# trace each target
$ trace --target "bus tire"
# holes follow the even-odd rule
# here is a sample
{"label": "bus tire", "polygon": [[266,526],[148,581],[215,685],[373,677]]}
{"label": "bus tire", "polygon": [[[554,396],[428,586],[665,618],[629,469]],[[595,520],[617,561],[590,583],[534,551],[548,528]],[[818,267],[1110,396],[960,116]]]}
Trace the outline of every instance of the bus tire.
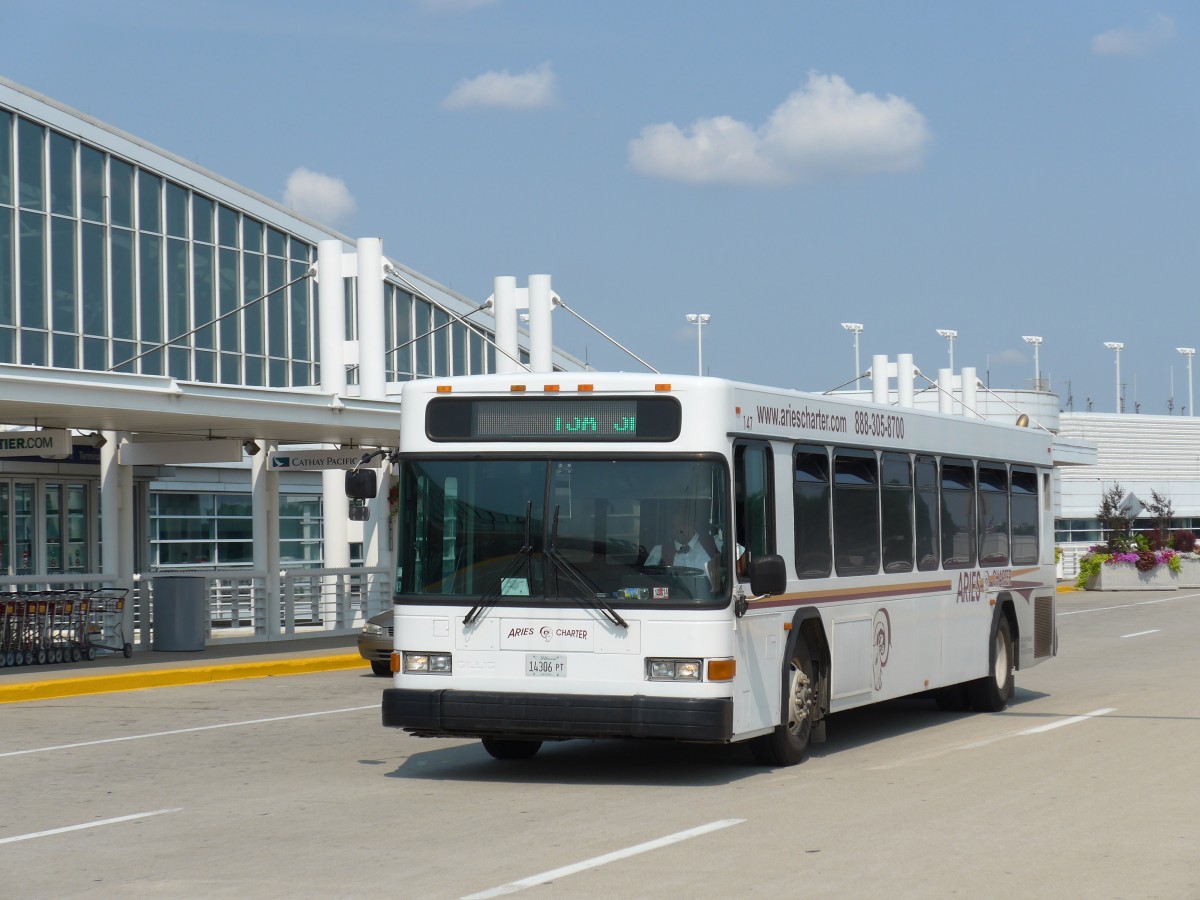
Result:
{"label": "bus tire", "polygon": [[487,753],[496,759],[505,760],[516,760],[532,758],[540,749],[542,742],[537,740],[518,740],[491,738],[482,738],[482,744]]}
{"label": "bus tire", "polygon": [[810,744],[818,699],[818,688],[813,663],[804,637],[797,637],[787,672],[787,690],[783,715],[784,721],[770,733],[751,740],[751,749],[754,757],[760,764],[774,766],[791,766],[801,762]]}
{"label": "bus tire", "polygon": [[1010,625],[1006,616],[1002,612],[997,617],[990,642],[989,659],[989,675],[969,683],[968,689],[972,705],[978,712],[999,712],[1005,708],[1014,691],[1014,667],[1013,644]]}

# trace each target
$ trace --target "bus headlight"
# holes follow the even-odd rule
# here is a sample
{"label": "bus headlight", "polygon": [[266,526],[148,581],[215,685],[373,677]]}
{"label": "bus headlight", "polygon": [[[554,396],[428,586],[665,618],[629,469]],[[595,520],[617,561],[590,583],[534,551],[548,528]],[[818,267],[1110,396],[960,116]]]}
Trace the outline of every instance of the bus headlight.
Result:
{"label": "bus headlight", "polygon": [[403,664],[402,671],[407,673],[452,674],[452,655],[448,653],[417,653],[405,651],[403,655]]}
{"label": "bus headlight", "polygon": [[700,659],[646,658],[646,678],[651,681],[700,681],[704,662]]}

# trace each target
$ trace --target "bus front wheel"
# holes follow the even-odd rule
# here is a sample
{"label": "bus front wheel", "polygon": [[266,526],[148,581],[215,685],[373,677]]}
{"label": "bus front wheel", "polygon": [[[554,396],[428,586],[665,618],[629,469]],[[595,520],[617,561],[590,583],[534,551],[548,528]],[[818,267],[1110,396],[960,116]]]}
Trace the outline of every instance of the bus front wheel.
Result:
{"label": "bus front wheel", "polygon": [[804,638],[797,638],[788,670],[787,694],[785,700],[784,723],[779,725],[769,734],[753,739],[750,745],[755,758],[761,765],[788,766],[799,764],[806,752],[811,739],[818,694],[814,666]]}
{"label": "bus front wheel", "polygon": [[977,710],[983,712],[999,712],[1005,708],[1014,691],[1014,667],[1013,644],[1011,630],[1007,617],[1002,614],[997,619],[990,644],[989,661],[989,674],[969,684],[968,689],[972,706]]}
{"label": "bus front wheel", "polygon": [[483,748],[494,758],[504,760],[515,760],[532,758],[540,749],[542,742],[534,740],[519,740],[488,738],[482,738]]}

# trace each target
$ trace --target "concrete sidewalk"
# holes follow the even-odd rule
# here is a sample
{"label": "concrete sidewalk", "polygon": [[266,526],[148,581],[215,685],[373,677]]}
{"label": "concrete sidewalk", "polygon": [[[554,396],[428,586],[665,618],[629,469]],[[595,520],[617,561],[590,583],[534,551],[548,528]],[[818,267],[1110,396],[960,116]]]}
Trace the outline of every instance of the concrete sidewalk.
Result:
{"label": "concrete sidewalk", "polygon": [[300,674],[366,667],[367,663],[358,654],[354,635],[257,643],[241,643],[211,646],[196,652],[137,651],[128,660],[121,654],[102,655],[93,661],[39,666],[0,667],[0,704],[101,693],[259,677]]}

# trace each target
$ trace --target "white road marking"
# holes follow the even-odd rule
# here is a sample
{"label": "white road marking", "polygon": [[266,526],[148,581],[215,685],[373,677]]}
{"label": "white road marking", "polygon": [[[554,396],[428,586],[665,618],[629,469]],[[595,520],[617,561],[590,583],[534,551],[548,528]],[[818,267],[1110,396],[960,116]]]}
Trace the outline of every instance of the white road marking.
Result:
{"label": "white road marking", "polygon": [[169,808],[100,820],[54,829],[3,838],[0,838],[0,844],[11,843],[98,827],[181,811],[182,808]]}
{"label": "white road marking", "polygon": [[1163,598],[1152,600],[1106,607],[1091,607],[1082,609],[1067,611],[1060,611],[1057,615],[1061,617],[1079,614],[1122,609],[1133,608],[1144,605],[1152,605],[1166,602],[1173,599],[1185,599],[1181,597],[1163,597]]}
{"label": "white road marking", "polygon": [[526,888],[544,884],[557,879],[663,847],[744,822],[744,819],[726,819],[650,841],[537,875],[481,892],[465,896],[462,900],[484,900],[517,892]]}
{"label": "white road marking", "polygon": [[1142,636],[1151,634],[1159,632],[1162,629],[1151,629],[1148,630],[1127,634],[1121,636],[1122,638],[1126,638]]}
{"label": "white road marking", "polygon": [[153,733],[140,734],[22,750],[4,752],[0,753],[1,758],[108,744],[129,741],[199,732],[211,730],[269,723],[350,712],[378,709],[378,703],[374,705],[313,712],[200,726]]}
{"label": "white road marking", "polygon": [[1104,708],[1082,715],[1076,716],[1017,732],[1018,735],[1027,735],[1043,733],[1052,730],[1065,726],[1085,721],[1092,718],[1108,714],[1116,711],[1115,708]]}
{"label": "white road marking", "polygon": [[1042,733],[1116,711],[1115,708],[1105,708],[1085,714],[1058,720],[1050,723],[1019,731],[1007,732],[965,744],[948,747],[896,761],[883,765],[870,767],[870,771],[882,771],[931,760],[959,751],[977,749],[1012,737]]}

